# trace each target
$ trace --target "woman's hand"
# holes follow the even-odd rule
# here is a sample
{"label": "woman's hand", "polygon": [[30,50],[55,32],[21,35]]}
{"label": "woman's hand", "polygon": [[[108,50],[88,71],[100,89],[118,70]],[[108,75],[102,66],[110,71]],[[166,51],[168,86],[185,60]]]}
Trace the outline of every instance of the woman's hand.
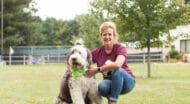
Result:
{"label": "woman's hand", "polygon": [[92,67],[86,72],[85,76],[90,77],[94,76],[97,72],[97,68],[92,68]]}

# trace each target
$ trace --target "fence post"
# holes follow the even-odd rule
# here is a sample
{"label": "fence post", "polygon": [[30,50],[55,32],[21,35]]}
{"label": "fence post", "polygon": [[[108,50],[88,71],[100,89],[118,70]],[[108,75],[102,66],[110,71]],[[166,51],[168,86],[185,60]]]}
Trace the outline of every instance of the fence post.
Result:
{"label": "fence post", "polygon": [[143,63],[147,62],[146,61],[146,57],[144,53],[143,55]]}
{"label": "fence post", "polygon": [[60,53],[58,56],[58,63],[60,63]]}
{"label": "fence post", "polygon": [[45,60],[44,55],[41,56],[43,64],[45,63]]}
{"label": "fence post", "polygon": [[57,64],[59,61],[59,55],[55,55],[54,57],[57,57]]}
{"label": "fence post", "polygon": [[160,58],[162,63],[163,61],[164,63],[165,57],[164,59],[164,55],[165,54],[161,53],[161,58]]}
{"label": "fence post", "polygon": [[9,65],[11,65],[11,59],[12,61],[11,55],[10,53],[9,56]]}
{"label": "fence post", "polygon": [[24,54],[23,59],[23,64],[25,65],[26,60],[26,56]]}
{"label": "fence post", "polygon": [[48,53],[47,58],[48,64],[49,62],[49,55]]}

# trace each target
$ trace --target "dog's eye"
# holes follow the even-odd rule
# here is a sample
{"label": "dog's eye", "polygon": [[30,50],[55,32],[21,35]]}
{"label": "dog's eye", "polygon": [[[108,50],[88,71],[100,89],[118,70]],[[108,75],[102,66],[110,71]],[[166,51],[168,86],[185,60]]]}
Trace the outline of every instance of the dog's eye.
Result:
{"label": "dog's eye", "polygon": [[82,54],[80,51],[77,53]]}

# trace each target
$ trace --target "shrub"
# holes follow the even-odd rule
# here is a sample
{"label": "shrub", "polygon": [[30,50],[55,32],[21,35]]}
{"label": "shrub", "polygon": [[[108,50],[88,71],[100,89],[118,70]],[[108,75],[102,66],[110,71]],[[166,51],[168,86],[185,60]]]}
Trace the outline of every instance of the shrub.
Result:
{"label": "shrub", "polygon": [[176,59],[179,58],[179,52],[177,50],[173,49],[170,51],[169,50],[169,54],[170,58]]}

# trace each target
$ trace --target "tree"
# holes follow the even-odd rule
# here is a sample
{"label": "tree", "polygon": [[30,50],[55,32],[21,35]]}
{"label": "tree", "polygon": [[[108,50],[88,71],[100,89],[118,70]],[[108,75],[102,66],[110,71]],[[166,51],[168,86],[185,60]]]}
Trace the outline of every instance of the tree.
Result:
{"label": "tree", "polygon": [[38,16],[33,16],[33,13],[36,12],[36,9],[34,8],[35,2],[32,1],[34,0],[4,0],[4,12],[3,16],[4,22],[3,26],[4,28],[3,34],[4,32],[4,42],[3,44],[5,48],[9,47],[11,45],[15,45],[13,46],[20,45],[30,45],[34,44],[32,39],[34,38],[35,28],[36,25],[32,24],[33,23],[41,20],[40,19]]}
{"label": "tree", "polygon": [[151,77],[150,60],[150,47],[158,47],[162,46],[164,42],[160,40],[160,37],[166,35],[169,41],[171,41],[172,37],[168,34],[169,29],[176,27],[178,25],[187,23],[189,20],[186,18],[188,17],[187,13],[187,9],[181,5],[176,4],[172,4],[166,5],[166,4],[165,0],[95,0],[90,4],[94,7],[94,11],[101,12],[105,15],[106,18],[109,18],[114,21],[117,22],[121,36],[120,40],[126,41],[130,41],[134,42],[138,41],[140,43],[139,48],[142,48],[147,47],[148,57],[148,64],[147,62],[148,68],[148,77]]}
{"label": "tree", "polygon": [[[103,21],[102,17],[100,15],[96,14],[83,14],[85,15],[81,15],[76,17],[76,21],[78,22],[80,26],[79,31],[79,35],[76,37],[80,37],[83,38],[87,47],[91,49],[95,47],[100,46],[101,42],[99,38],[99,27],[100,25]],[[75,36],[74,38],[76,38]]]}
{"label": "tree", "polygon": [[75,37],[79,35],[79,31],[80,27],[79,22],[78,24],[77,20],[73,19],[75,20],[64,21],[64,25],[65,31],[64,31],[62,39],[63,39],[65,45],[71,45],[72,43],[71,44],[72,37]]}
{"label": "tree", "polygon": [[75,21],[77,20],[71,20],[67,21],[57,20],[54,18],[48,18],[44,21],[42,21],[42,28],[43,26],[42,35],[43,33],[45,38],[46,36],[46,38],[42,44],[43,45],[71,45],[70,39],[71,41],[72,37],[73,36],[77,36],[79,33],[79,24]]}
{"label": "tree", "polygon": [[[60,44],[60,41],[55,38],[57,38],[57,34],[55,33],[59,33],[56,31],[59,31],[59,28],[63,27],[58,24],[61,24],[61,21],[60,23],[54,18],[46,18],[46,20],[42,21],[42,34],[44,34],[45,39],[43,43],[40,45],[54,45],[54,42],[56,44]],[[61,33],[63,33],[62,31]]]}

